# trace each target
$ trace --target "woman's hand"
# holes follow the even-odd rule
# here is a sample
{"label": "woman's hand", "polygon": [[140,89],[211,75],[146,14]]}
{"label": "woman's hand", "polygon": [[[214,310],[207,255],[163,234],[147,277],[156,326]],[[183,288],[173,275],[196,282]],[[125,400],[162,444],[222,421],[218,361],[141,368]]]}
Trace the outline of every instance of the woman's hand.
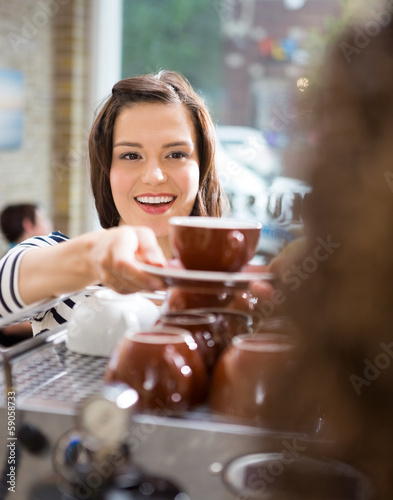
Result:
{"label": "woman's hand", "polygon": [[87,286],[95,284],[101,284],[121,293],[132,293],[143,289],[152,290],[164,288],[164,284],[158,279],[149,275],[139,267],[138,261],[142,261],[153,265],[162,266],[166,265],[166,260],[153,232],[150,228],[142,227],[121,226],[114,228],[85,234],[55,246],[46,248],[33,248],[25,252],[22,257],[19,271],[19,292],[24,304],[30,304],[37,301],[81,290]]}
{"label": "woman's hand", "polygon": [[138,261],[162,267],[166,265],[166,260],[153,232],[150,228],[142,227],[121,226],[107,230],[101,232],[91,248],[89,259],[92,267],[92,273],[98,282],[120,293],[131,293],[143,289],[156,290],[163,287],[163,283],[158,279],[149,275],[140,269]]}

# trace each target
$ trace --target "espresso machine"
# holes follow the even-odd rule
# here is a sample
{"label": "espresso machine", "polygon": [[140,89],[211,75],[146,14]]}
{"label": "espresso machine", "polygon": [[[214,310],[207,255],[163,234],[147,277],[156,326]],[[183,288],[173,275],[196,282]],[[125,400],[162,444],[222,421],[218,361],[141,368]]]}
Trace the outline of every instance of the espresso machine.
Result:
{"label": "espresso machine", "polygon": [[267,263],[281,252],[285,246],[295,239],[303,235],[303,206],[312,188],[307,183],[295,178],[279,176],[274,179],[267,192],[267,200],[264,211],[261,215],[263,226],[257,252],[260,257],[263,257],[263,262]]}
{"label": "espresso machine", "polygon": [[[137,410],[137,394],[129,387],[121,384],[108,386],[103,380],[108,358],[78,354],[70,351],[66,347],[67,324],[46,332],[1,352],[0,389],[0,456],[1,472],[0,499],[37,500],[58,500],[93,499],[118,500],[129,499],[224,500],[257,499],[262,500],[295,499],[366,500],[370,498],[370,489],[366,479],[357,471],[329,456],[329,439],[322,433],[320,424],[301,432],[288,432],[235,423],[213,415],[203,406],[178,414],[161,407],[146,414]],[[310,476],[314,486],[310,490]]]}

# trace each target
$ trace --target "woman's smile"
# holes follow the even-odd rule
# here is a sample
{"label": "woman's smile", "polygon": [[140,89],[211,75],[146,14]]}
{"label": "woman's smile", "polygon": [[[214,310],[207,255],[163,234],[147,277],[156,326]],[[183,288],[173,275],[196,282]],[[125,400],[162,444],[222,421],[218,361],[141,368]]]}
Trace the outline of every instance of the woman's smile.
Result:
{"label": "woman's smile", "polygon": [[172,206],[176,199],[176,196],[164,193],[156,193],[158,194],[150,193],[146,193],[136,196],[134,199],[140,207],[143,210],[147,213],[152,214],[162,214],[166,212]]}

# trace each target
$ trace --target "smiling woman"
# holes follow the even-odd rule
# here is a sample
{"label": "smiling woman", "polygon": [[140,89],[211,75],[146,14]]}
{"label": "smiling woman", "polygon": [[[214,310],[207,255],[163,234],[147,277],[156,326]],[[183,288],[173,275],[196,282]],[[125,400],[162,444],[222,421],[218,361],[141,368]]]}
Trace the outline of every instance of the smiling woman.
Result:
{"label": "smiling woman", "polygon": [[[78,291],[89,285],[100,283],[122,293],[129,293],[144,289],[159,289],[163,284],[142,270],[137,261],[163,266],[172,257],[168,241],[168,220],[175,215],[220,216],[226,201],[219,184],[214,161],[214,128],[205,104],[183,77],[175,72],[162,72],[122,80],[113,87],[111,95],[99,113],[93,125],[89,139],[90,174],[93,193],[103,231],[87,233],[71,240],[59,233],[29,239],[14,248],[0,263],[0,317],[19,310],[36,301]],[[54,327],[68,320],[72,309],[84,296],[76,295],[41,315],[33,325],[35,332]]]}
{"label": "smiling woman", "polygon": [[[194,148],[193,154],[197,159],[199,170],[198,187],[190,215],[213,216],[220,216],[226,204],[225,196],[220,188],[214,159],[215,147],[215,133],[213,124],[206,106],[203,101],[185,79],[175,72],[161,71],[155,75],[144,75],[122,80],[113,87],[111,97],[103,107],[94,124],[89,139],[89,149],[92,187],[101,224],[105,228],[116,226],[120,221],[120,216],[115,203],[111,185],[107,182],[115,155],[113,146],[119,142],[127,142],[126,147],[120,154],[130,154],[127,158],[135,160],[141,151],[127,148],[129,142],[145,147],[149,144],[145,141],[157,142],[156,146],[167,146],[173,159],[179,160],[179,153],[190,154],[191,150],[184,150],[184,141]],[[128,128],[136,118],[146,130],[145,136],[138,139],[130,137],[137,127]],[[135,194],[141,195],[152,192],[150,190]],[[161,138],[156,138],[159,131]],[[149,111],[145,111],[150,103]],[[143,113],[138,112],[143,108]],[[160,119],[160,123],[155,122]]]}
{"label": "smiling woman", "polygon": [[110,183],[115,205],[120,217],[119,224],[142,225],[152,228],[166,256],[170,257],[167,234],[169,218],[175,215],[189,215],[192,211],[198,190],[199,178],[199,163],[195,130],[188,111],[183,104],[168,105],[157,103],[141,103],[122,110],[117,118],[113,135],[114,141],[110,177]]}

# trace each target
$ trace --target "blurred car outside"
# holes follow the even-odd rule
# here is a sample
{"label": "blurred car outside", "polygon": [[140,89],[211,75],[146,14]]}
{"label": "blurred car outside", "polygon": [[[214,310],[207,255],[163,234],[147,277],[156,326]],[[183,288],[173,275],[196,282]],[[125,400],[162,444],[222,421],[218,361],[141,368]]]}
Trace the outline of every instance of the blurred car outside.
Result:
{"label": "blurred car outside", "polygon": [[224,149],[230,157],[253,170],[264,179],[267,184],[271,183],[275,177],[281,173],[281,162],[278,154],[268,143],[261,131],[252,127],[218,125],[216,128],[217,137]]}

